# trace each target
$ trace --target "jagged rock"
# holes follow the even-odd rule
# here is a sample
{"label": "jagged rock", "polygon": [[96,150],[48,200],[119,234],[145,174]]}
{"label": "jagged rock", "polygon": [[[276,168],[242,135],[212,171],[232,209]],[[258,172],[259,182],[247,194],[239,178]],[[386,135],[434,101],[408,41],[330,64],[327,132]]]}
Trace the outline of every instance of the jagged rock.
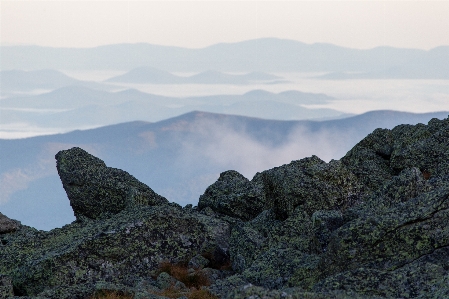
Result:
{"label": "jagged rock", "polygon": [[389,162],[393,148],[393,137],[390,130],[386,129],[377,129],[370,134],[352,148],[341,160],[341,161],[363,184],[371,190],[376,190],[390,179],[394,174],[394,173],[389,166]]}
{"label": "jagged rock", "polygon": [[265,191],[266,199],[266,207],[273,209],[278,219],[283,220],[292,214],[296,207],[301,206],[301,209],[312,215],[316,210],[337,209],[344,209],[350,206],[358,199],[363,187],[352,173],[339,161],[332,160],[329,164],[315,156],[294,161],[289,164],[274,168],[255,175],[252,182],[262,182]]}
{"label": "jagged rock", "polygon": [[[201,274],[208,278],[211,286],[202,286],[220,298],[333,298],[337,299],[350,298],[368,299],[381,298],[445,298],[449,295],[449,120],[433,120],[427,125],[399,126],[391,130],[378,129],[361,141],[339,161],[325,162],[314,156],[256,174],[251,181],[234,171],[224,172],[201,198],[198,208],[190,206],[183,208],[160,197],[126,173],[106,167],[102,161],[79,149],[74,149],[58,154],[58,170],[79,221],[48,232],[40,231],[7,219],[16,225],[14,233],[0,233],[0,276],[11,280],[15,295],[21,298],[74,299],[87,298],[99,290],[117,290],[130,293],[137,299],[150,298],[163,299],[157,295],[166,286],[188,292],[182,283],[163,273],[155,280],[161,261],[189,266],[189,276]],[[162,285],[164,274],[170,283]]]}
{"label": "jagged rock", "polygon": [[58,152],[55,157],[57,161],[57,170],[76,217],[79,219],[83,216],[93,219],[112,215],[117,213],[128,207],[135,205],[148,205],[153,206],[168,203],[166,199],[156,193],[150,188],[123,170],[107,167],[102,160],[89,154],[81,148],[75,147],[71,149]]}
{"label": "jagged rock", "polygon": [[393,176],[406,168],[410,168],[417,167],[427,179],[430,177],[449,175],[449,153],[447,149],[449,144],[449,118],[443,120],[433,119],[429,122],[427,126],[423,124],[414,125],[400,125],[391,130],[385,129],[377,129],[361,141],[341,159],[342,163],[364,183],[368,187],[372,190],[377,190]]}
{"label": "jagged rock", "polygon": [[219,178],[215,183],[208,187],[203,195],[199,199],[198,208],[203,209],[209,207],[214,211],[244,220],[248,220],[253,218],[263,210],[265,198],[262,186],[251,182],[242,175],[236,171],[231,170],[221,173]]}
{"label": "jagged rock", "polygon": [[0,234],[12,233],[12,232],[16,231],[19,227],[19,226],[18,222],[10,219],[4,215],[0,212]]}
{"label": "jagged rock", "polygon": [[192,257],[198,254],[222,257],[228,250],[229,226],[226,222],[200,214],[185,214],[182,209],[164,205],[154,207],[144,206],[124,211],[109,218],[83,223],[75,223],[49,232],[35,231],[18,231],[16,237],[10,239],[6,246],[0,247],[0,273],[6,273],[12,277],[15,288],[22,294],[37,295],[45,289],[52,289],[56,287],[63,289],[79,281],[83,281],[81,295],[92,290],[92,285],[97,281],[119,282],[132,285],[136,279],[147,276],[156,269],[161,261],[170,261],[174,263],[186,262]]}
{"label": "jagged rock", "polygon": [[[449,245],[449,188],[445,187],[421,195],[406,202],[397,204],[386,212],[372,215],[367,218],[358,218],[339,228],[334,234],[327,251],[320,262],[320,268],[323,276],[334,275],[338,281],[346,280],[352,282],[344,288],[367,294],[400,297],[415,298],[424,294],[419,290],[430,289],[435,279],[447,275],[448,264],[447,257]],[[409,288],[408,295],[399,294],[403,287]],[[330,277],[320,284],[327,285],[326,281],[335,288]],[[371,276],[372,281],[368,282],[364,279]],[[413,277],[409,273],[416,273]]]}
{"label": "jagged rock", "polygon": [[395,141],[391,158],[390,167],[397,171],[403,170],[405,168],[417,167],[423,172],[427,173],[427,176],[432,177],[444,176],[449,174],[449,153],[448,149],[449,141],[449,118],[442,120],[434,119],[429,121],[428,125],[419,124],[415,126],[409,125],[401,125],[396,127],[391,131]]}

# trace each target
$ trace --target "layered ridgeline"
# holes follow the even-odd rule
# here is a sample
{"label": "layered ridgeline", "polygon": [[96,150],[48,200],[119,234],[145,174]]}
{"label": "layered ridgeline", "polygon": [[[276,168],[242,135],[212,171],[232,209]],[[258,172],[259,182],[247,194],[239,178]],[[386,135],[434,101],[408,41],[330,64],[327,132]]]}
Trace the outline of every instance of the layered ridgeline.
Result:
{"label": "layered ridgeline", "polygon": [[100,298],[114,295],[125,298],[309,298],[449,298],[449,121],[447,117],[443,120],[433,119],[426,125],[400,125],[391,130],[378,128],[361,141],[341,159],[327,163],[314,156],[258,173],[250,181],[236,171],[225,171],[202,195],[197,206],[188,205],[183,207],[169,201],[124,171],[106,166],[103,161],[78,148],[61,151],[56,156],[58,172],[77,220],[64,227],[45,232],[23,225],[0,214],[0,297],[19,296],[46,298]]}

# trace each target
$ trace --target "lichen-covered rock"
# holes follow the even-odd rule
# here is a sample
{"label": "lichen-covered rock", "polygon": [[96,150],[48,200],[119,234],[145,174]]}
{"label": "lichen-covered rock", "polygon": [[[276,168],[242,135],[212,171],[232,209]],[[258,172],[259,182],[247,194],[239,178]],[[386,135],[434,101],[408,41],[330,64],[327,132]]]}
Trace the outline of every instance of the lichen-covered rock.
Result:
{"label": "lichen-covered rock", "polygon": [[123,170],[107,167],[102,160],[89,154],[81,148],[75,147],[71,149],[58,152],[55,157],[57,161],[57,170],[74,212],[78,220],[83,216],[91,219],[95,219],[101,217],[108,217],[119,212],[128,207],[136,205],[148,205],[153,206],[169,203],[166,199],[156,193],[150,188]]}
{"label": "lichen-covered rock", "polygon": [[395,141],[393,147],[393,151],[391,155],[390,168],[399,171],[405,168],[417,167],[429,177],[436,176],[443,176],[449,174],[449,118],[442,120],[434,119],[430,120],[427,126],[422,124],[414,126],[410,125],[401,125],[396,127],[391,131]]}
{"label": "lichen-covered rock", "polygon": [[235,274],[237,275],[232,275],[222,279],[217,280],[215,283],[208,287],[208,289],[212,295],[214,295],[220,298],[226,298],[230,292],[231,293],[234,290],[249,284],[249,282],[244,280],[240,274]]}
{"label": "lichen-covered rock", "polygon": [[426,179],[430,177],[449,175],[449,153],[448,149],[449,141],[449,117],[443,120],[433,119],[426,125],[422,124],[414,125],[401,125],[396,127],[391,130],[385,129],[377,129],[361,141],[341,159],[342,163],[364,183],[369,188],[374,191],[382,186],[396,174],[407,168],[417,167]]}
{"label": "lichen-covered rock", "polygon": [[289,282],[293,275],[298,272],[299,269],[306,269],[309,271],[318,265],[319,258],[315,255],[310,255],[300,251],[290,248],[278,248],[272,247],[267,251],[260,255],[258,257],[242,274],[243,279],[256,285],[271,289],[278,289],[289,286]]}
{"label": "lichen-covered rock", "polygon": [[18,221],[12,220],[7,217],[0,212],[0,234],[12,233],[12,232],[16,231],[19,227]]}
{"label": "lichen-covered rock", "polygon": [[394,174],[393,170],[388,166],[393,149],[393,136],[390,130],[386,129],[377,129],[370,134],[354,146],[341,160],[341,161],[363,184],[371,190],[376,190],[390,179]]}
{"label": "lichen-covered rock", "polygon": [[151,298],[159,299],[162,291],[178,289],[181,296],[189,296],[186,286],[158,268],[162,261],[186,266],[187,275],[207,277],[210,283],[201,286],[220,298],[362,299],[395,298],[439,299],[449,297],[449,119],[441,120],[432,119],[428,125],[403,125],[390,130],[378,129],[361,141],[339,161],[325,162],[314,156],[256,174],[251,182],[235,171],[224,172],[200,199],[199,207],[187,206],[183,208],[160,197],[126,173],[106,167],[102,161],[79,149],[73,149],[58,154],[58,169],[79,221],[49,232],[39,231],[4,217],[6,223],[15,225],[14,229],[3,229],[0,234],[0,278],[6,277],[7,282],[0,282],[0,295],[3,291],[1,283],[18,298],[83,299],[103,290],[115,290],[133,295],[135,299]]}
{"label": "lichen-covered rock", "polygon": [[234,289],[230,291],[225,298],[230,299],[278,299],[282,298],[289,299],[380,299],[385,297],[359,295],[359,294],[349,291],[345,291],[313,292],[308,292],[303,290],[299,288],[289,288],[278,290],[272,290],[251,284],[247,284]]}
{"label": "lichen-covered rock", "polygon": [[224,259],[228,249],[229,226],[226,222],[200,214],[184,213],[182,209],[165,205],[156,207],[144,206],[124,211],[109,218],[82,223],[75,223],[49,232],[20,230],[15,238],[10,238],[5,246],[0,246],[0,273],[5,273],[11,277],[16,290],[22,294],[36,295],[47,289],[78,284],[88,287],[98,281],[118,282],[132,285],[136,279],[147,277],[156,269],[161,261],[170,261],[174,263],[186,262],[197,254],[201,254]]}
{"label": "lichen-covered rock", "polygon": [[198,206],[199,210],[208,207],[217,212],[244,220],[248,220],[253,218],[263,210],[265,202],[265,197],[262,186],[259,184],[251,182],[242,175],[236,171],[231,170],[221,173],[219,179],[213,184],[207,188],[204,194],[200,196]]}
{"label": "lichen-covered rock", "polygon": [[330,163],[326,163],[316,156],[312,156],[298,161],[293,161],[289,164],[274,168],[255,175],[253,182],[262,182],[266,196],[266,208],[273,208],[278,219],[283,220],[290,216],[297,207],[301,205],[301,209],[311,215],[317,210],[338,209],[344,209],[350,206],[357,201],[363,188],[353,174],[339,161],[332,160]]}
{"label": "lichen-covered rock", "polygon": [[[446,254],[441,254],[441,250],[446,251],[449,245],[449,187],[444,187],[421,195],[404,203],[399,203],[384,213],[374,214],[366,218],[359,218],[352,221],[339,228],[334,234],[331,240],[326,253],[320,262],[320,266],[323,276],[340,275],[338,281],[345,275],[345,271],[354,271],[363,267],[367,271],[387,274],[376,276],[380,283],[387,284],[383,281],[390,281],[393,292],[399,291],[399,284],[421,286],[427,279],[425,275],[419,275],[412,277],[404,272],[393,282],[391,275],[408,267],[410,272],[417,271],[421,267],[416,264],[419,259],[430,259],[432,264],[439,269],[434,278],[445,274],[448,264]],[[354,288],[363,283],[353,281]],[[410,297],[415,297],[419,294],[412,291]],[[374,290],[376,285],[372,285]]]}
{"label": "lichen-covered rock", "polygon": [[188,267],[194,269],[194,270],[198,270],[203,268],[208,265],[210,261],[204,257],[200,255],[197,255],[191,259],[188,263]]}
{"label": "lichen-covered rock", "polygon": [[11,280],[8,276],[0,274],[0,299],[5,299],[14,296],[13,292],[13,288]]}

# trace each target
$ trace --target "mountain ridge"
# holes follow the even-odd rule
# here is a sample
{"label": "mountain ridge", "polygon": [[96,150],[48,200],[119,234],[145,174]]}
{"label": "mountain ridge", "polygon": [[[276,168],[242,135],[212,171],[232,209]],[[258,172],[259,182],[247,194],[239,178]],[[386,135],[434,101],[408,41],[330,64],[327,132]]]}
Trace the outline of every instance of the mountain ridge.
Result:
{"label": "mountain ridge", "polygon": [[[396,66],[405,65],[412,60],[427,55],[433,55],[435,51],[383,47],[363,50],[341,47],[329,44],[305,44],[298,41],[266,38],[227,44],[220,44],[198,49],[193,49],[145,44],[127,44],[109,45],[87,49],[53,48],[30,46],[2,47],[2,54],[4,58],[0,63],[0,69],[40,69],[44,68],[83,69],[111,69],[128,71],[133,68],[145,65],[169,71],[191,71],[198,72],[214,69],[225,72],[230,71],[263,71],[267,72],[283,71],[311,72],[315,71],[340,72],[356,71],[365,72],[385,70]],[[440,64],[448,64],[445,60],[440,60]],[[40,60],[34,60],[33,57],[40,57]]]}

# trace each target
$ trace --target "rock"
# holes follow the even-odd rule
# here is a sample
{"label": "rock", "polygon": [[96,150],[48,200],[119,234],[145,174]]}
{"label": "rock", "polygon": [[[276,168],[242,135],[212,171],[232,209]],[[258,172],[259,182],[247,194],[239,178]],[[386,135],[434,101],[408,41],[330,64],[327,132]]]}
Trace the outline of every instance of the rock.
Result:
{"label": "rock", "polygon": [[379,299],[383,297],[375,296],[366,296],[360,295],[356,293],[348,291],[339,291],[321,292],[317,293],[313,292],[307,292],[303,290],[296,288],[292,288],[280,290],[272,290],[250,284],[246,284],[246,285],[236,288],[229,292],[225,298],[230,299],[244,299],[248,298],[255,299],[278,299],[282,298],[289,299]]}
{"label": "rock", "polygon": [[[191,257],[198,254],[216,256],[215,252],[226,252],[230,232],[228,223],[200,214],[185,214],[182,209],[175,208],[168,205],[161,206],[144,206],[121,212],[109,218],[80,223],[74,223],[49,232],[35,231],[18,231],[19,235],[9,241],[6,246],[0,246],[0,272],[10,276],[16,289],[21,293],[34,296],[46,289],[53,289],[58,287],[62,290],[66,289],[73,293],[69,287],[78,281],[83,281],[79,286],[85,289],[79,291],[80,296],[92,290],[92,286],[98,281],[105,281],[133,285],[135,281],[145,277],[158,268],[160,261],[169,261],[173,263],[187,262]],[[51,298],[63,298],[61,294],[55,297],[47,296]]]}
{"label": "rock", "polygon": [[422,124],[414,126],[410,125],[401,125],[396,127],[391,131],[395,141],[393,147],[390,164],[390,168],[397,172],[407,168],[417,167],[423,172],[427,173],[429,177],[435,177],[449,175],[449,151],[447,150],[449,143],[449,118],[442,120],[434,119],[430,120],[427,126]]}
{"label": "rock", "polygon": [[271,289],[278,289],[289,286],[289,282],[294,274],[299,272],[301,268],[303,272],[314,268],[318,265],[319,257],[315,255],[310,255],[300,251],[290,248],[272,248],[260,255],[242,274],[243,279],[256,285]]}
{"label": "rock", "polygon": [[249,284],[249,282],[245,281],[240,274],[236,274],[238,275],[232,275],[222,279],[217,280],[215,283],[208,287],[208,289],[212,295],[216,296],[219,298],[225,298],[234,290],[240,287],[242,287]]}
{"label": "rock", "polygon": [[14,296],[13,290],[13,286],[11,280],[8,276],[0,274],[0,299],[3,299],[8,298]]}
{"label": "rock", "polygon": [[[73,223],[49,232],[40,231],[11,220],[0,214],[0,223],[4,223],[0,236],[0,296],[11,296],[13,290],[17,298],[68,299],[90,298],[95,292],[111,290],[132,295],[136,299],[150,298],[159,299],[162,291],[177,292],[174,296],[191,298],[189,279],[196,282],[195,287],[221,298],[275,298],[344,299],[407,298],[428,299],[449,297],[449,119],[434,120],[427,125],[402,125],[390,130],[378,129],[361,141],[340,160],[327,163],[314,156],[296,161],[256,174],[251,182],[235,171],[224,172],[203,194],[197,207],[169,203],[127,173],[106,167],[103,161],[77,148],[58,153],[58,170],[78,220]],[[176,264],[186,279],[163,268],[166,262]]]}
{"label": "rock", "polygon": [[0,234],[3,234],[15,232],[19,227],[19,226],[18,222],[10,219],[4,215],[0,212]]}
{"label": "rock", "polygon": [[221,172],[219,179],[213,184],[207,188],[204,194],[200,196],[198,206],[199,209],[204,209],[209,206],[213,211],[234,217],[244,220],[248,220],[253,218],[263,210],[265,200],[262,186],[256,183],[252,183],[242,175],[236,171],[232,171]]}
{"label": "rock", "polygon": [[208,265],[210,261],[204,257],[200,255],[197,255],[191,259],[188,263],[188,267],[191,268],[195,269],[193,270],[198,270],[203,268]]}
{"label": "rock", "polygon": [[391,155],[393,151],[393,136],[390,130],[386,129],[377,129],[370,134],[352,148],[341,160],[348,170],[352,172],[369,190],[376,190],[389,180],[395,174],[389,166]]}
{"label": "rock", "polygon": [[102,160],[89,154],[81,148],[75,147],[71,149],[58,152],[55,157],[57,161],[57,170],[74,212],[78,220],[83,216],[92,219],[96,219],[102,217],[108,217],[118,213],[127,207],[138,205],[147,205],[154,206],[169,203],[166,199],[156,193],[151,189],[123,170],[107,167]]}
{"label": "rock", "polygon": [[264,187],[266,199],[266,208],[273,208],[276,215],[277,219],[284,220],[292,214],[296,207],[301,206],[301,209],[311,215],[317,210],[336,209],[344,209],[351,206],[358,200],[363,187],[358,181],[356,177],[339,161],[332,160],[330,163],[326,163],[317,157],[314,156],[297,161],[293,161],[289,164],[274,168],[255,175],[252,182],[261,182]]}
{"label": "rock", "polygon": [[168,273],[164,272],[163,272],[158,275],[157,280],[158,287],[161,289],[167,289],[173,286],[177,281],[175,278],[171,277]]}
{"label": "rock", "polygon": [[217,269],[209,268],[204,268],[199,271],[199,274],[204,276],[209,282],[210,284],[214,284],[218,279],[221,279],[227,276],[227,275],[226,271],[222,271]]}
{"label": "rock", "polygon": [[[332,237],[326,253],[320,261],[320,267],[323,277],[332,275],[338,281],[346,280],[351,281],[350,287],[345,285],[345,289],[350,289],[370,295],[379,295],[413,298],[424,295],[418,290],[429,289],[434,280],[448,274],[447,270],[449,265],[446,256],[449,246],[449,188],[445,187],[423,194],[404,203],[398,203],[386,212],[372,215],[367,218],[359,218],[348,223],[338,229]],[[335,288],[332,278],[327,278],[315,287],[323,286]],[[410,289],[408,295],[400,294],[401,285]],[[366,281],[357,277],[372,277],[375,281],[369,283],[369,288]],[[383,286],[383,293],[379,293],[379,286]],[[414,276],[409,275],[416,272]]]}
{"label": "rock", "polygon": [[363,182],[366,186],[375,191],[379,188],[396,174],[407,168],[417,167],[427,178],[438,176],[449,175],[449,153],[447,149],[449,142],[449,118],[443,120],[433,119],[429,122],[427,126],[423,124],[414,125],[400,125],[391,130],[383,129],[377,129],[361,141],[341,159],[342,163]]}

